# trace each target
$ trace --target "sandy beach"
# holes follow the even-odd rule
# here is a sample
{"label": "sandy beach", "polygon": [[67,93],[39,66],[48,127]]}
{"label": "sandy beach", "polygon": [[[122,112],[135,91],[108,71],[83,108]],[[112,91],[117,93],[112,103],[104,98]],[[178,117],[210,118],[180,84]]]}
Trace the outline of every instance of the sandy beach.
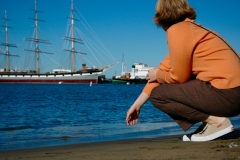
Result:
{"label": "sandy beach", "polygon": [[21,159],[48,160],[65,160],[63,159],[70,160],[88,159],[95,160],[146,160],[150,159],[155,160],[155,159],[164,160],[183,159],[181,160],[192,159],[200,159],[198,160],[214,159],[218,160],[223,159],[240,159],[240,130],[235,130],[235,131],[216,140],[205,142],[183,142],[181,139],[182,135],[170,136],[158,138],[136,139],[115,141],[105,142],[101,142],[82,144],[76,144],[70,145],[39,148],[23,149],[19,150],[1,151],[0,154],[0,159],[3,160]]}

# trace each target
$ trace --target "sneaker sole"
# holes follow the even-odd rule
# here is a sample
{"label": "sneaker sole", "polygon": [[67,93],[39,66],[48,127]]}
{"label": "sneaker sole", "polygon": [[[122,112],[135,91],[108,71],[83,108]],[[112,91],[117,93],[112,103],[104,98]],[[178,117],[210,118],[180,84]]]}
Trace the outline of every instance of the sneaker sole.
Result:
{"label": "sneaker sole", "polygon": [[184,142],[191,141],[191,139],[186,135],[184,135],[182,139]]}
{"label": "sneaker sole", "polygon": [[215,139],[224,135],[233,131],[234,129],[232,125],[230,125],[230,126],[224,129],[212,134],[208,136],[202,137],[197,137],[193,135],[192,134],[191,141],[198,142],[205,141],[209,141]]}

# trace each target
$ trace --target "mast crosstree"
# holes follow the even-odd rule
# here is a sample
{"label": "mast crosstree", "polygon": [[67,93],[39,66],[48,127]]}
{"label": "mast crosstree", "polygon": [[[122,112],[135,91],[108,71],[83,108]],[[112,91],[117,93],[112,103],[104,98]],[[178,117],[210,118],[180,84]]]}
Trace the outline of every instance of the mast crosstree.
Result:
{"label": "mast crosstree", "polygon": [[67,51],[71,53],[72,66],[71,71],[74,72],[75,72],[75,53],[83,54],[87,54],[76,50],[75,49],[74,43],[75,45],[75,43],[84,44],[82,39],[75,38],[74,33],[75,35],[75,26],[74,22],[75,20],[77,21],[81,21],[78,19],[74,18],[74,12],[78,12],[75,10],[74,9],[74,5],[73,0],[71,2],[70,15],[71,16],[66,18],[70,19],[71,23],[70,26],[71,24],[70,34],[71,34],[70,38],[69,36],[64,36],[64,40],[70,41],[71,42],[71,46],[70,49],[64,49],[62,50]]}
{"label": "mast crosstree", "polygon": [[6,10],[5,12],[5,17],[3,18],[5,21],[5,25],[3,26],[4,25],[0,25],[5,28],[5,43],[1,42],[0,43],[1,46],[5,46],[5,53],[0,53],[1,54],[6,56],[6,72],[10,72],[11,68],[10,67],[10,56],[14,56],[19,57],[19,55],[10,54],[9,47],[16,47],[17,49],[17,45],[13,44],[10,44],[8,38],[8,29],[11,28],[13,28],[8,26],[8,21],[11,19],[8,19]]}
{"label": "mast crosstree", "polygon": [[34,38],[32,38],[26,37],[25,39],[26,41],[30,41],[35,43],[35,49],[24,49],[25,51],[34,52],[35,52],[36,60],[36,69],[37,74],[40,74],[40,58],[39,53],[49,54],[53,54],[53,53],[41,51],[39,48],[39,43],[52,44],[47,40],[39,39],[38,36],[39,38],[38,31],[38,23],[39,21],[43,22],[47,22],[46,21],[38,19],[38,12],[43,12],[38,10],[37,9],[37,5],[35,0],[35,2],[34,9],[30,9],[35,12],[35,18],[27,18],[35,21],[35,23],[34,27],[35,33]]}

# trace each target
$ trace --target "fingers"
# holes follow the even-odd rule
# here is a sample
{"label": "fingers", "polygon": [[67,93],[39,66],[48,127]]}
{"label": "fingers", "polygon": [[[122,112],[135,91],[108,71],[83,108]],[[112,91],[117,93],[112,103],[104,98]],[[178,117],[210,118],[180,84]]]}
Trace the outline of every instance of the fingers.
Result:
{"label": "fingers", "polygon": [[134,125],[138,122],[138,118],[137,117],[133,117],[130,115],[126,117],[126,121],[127,125]]}
{"label": "fingers", "polygon": [[128,110],[126,117],[126,122],[130,121],[131,117],[130,113],[129,112]]}
{"label": "fingers", "polygon": [[126,115],[126,121],[127,125],[135,125],[138,121],[138,116],[140,111],[136,110],[134,106],[131,106]]}
{"label": "fingers", "polygon": [[158,68],[154,68],[156,69],[152,69],[148,70],[148,72],[146,76],[146,80],[148,80],[148,82],[153,82],[157,80],[156,77],[156,73],[158,70]]}
{"label": "fingers", "polygon": [[133,125],[137,124],[138,120],[139,119],[133,119],[135,120],[131,120],[127,121],[127,125]]}

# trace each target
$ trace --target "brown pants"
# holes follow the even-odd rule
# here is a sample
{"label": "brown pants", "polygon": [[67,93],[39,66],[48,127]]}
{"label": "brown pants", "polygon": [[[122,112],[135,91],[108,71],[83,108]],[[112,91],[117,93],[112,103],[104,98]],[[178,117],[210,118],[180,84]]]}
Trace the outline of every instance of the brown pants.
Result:
{"label": "brown pants", "polygon": [[210,115],[222,117],[232,117],[240,114],[240,86],[232,89],[218,89],[213,87],[210,83],[197,80],[192,80],[182,84],[164,84],[157,87],[153,89],[150,96],[150,100],[155,107],[164,112],[174,119],[185,132],[193,125],[199,122],[205,121]]}

